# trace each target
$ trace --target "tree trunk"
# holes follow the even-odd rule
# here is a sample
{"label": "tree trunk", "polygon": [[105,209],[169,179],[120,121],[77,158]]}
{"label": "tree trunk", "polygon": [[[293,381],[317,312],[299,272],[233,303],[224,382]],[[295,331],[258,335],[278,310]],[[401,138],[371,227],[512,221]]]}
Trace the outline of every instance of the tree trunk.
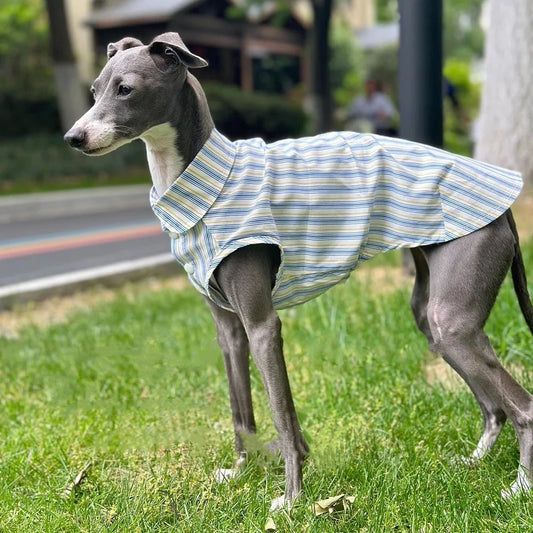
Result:
{"label": "tree trunk", "polygon": [[311,91],[310,98],[314,120],[313,129],[315,133],[332,130],[332,109],[333,111],[329,68],[329,31],[331,15],[334,0],[312,0],[313,12],[313,26],[311,34],[311,59],[310,63],[311,79]]}
{"label": "tree trunk", "polygon": [[521,171],[526,182],[533,186],[533,147],[531,139],[531,126],[533,122],[533,36],[533,2],[529,0],[490,0],[490,26],[486,40],[486,79],[483,91],[475,157],[486,162]]}
{"label": "tree trunk", "polygon": [[61,124],[64,131],[68,130],[72,125],[85,111],[87,107],[87,102],[83,88],[80,81],[70,41],[64,4],[64,0],[46,0],[50,26],[51,51],[54,67]]}

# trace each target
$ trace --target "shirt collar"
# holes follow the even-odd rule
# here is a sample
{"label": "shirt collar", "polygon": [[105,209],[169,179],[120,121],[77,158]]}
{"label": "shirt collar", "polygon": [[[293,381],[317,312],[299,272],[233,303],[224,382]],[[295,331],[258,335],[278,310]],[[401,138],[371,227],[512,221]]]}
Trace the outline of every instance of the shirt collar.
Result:
{"label": "shirt collar", "polygon": [[215,129],[213,129],[209,138],[190,164],[163,195],[159,197],[153,186],[150,195],[150,201],[152,209],[161,222],[164,228],[180,233],[187,231],[200,221],[218,197],[232,169],[236,152],[236,148],[232,142]]}

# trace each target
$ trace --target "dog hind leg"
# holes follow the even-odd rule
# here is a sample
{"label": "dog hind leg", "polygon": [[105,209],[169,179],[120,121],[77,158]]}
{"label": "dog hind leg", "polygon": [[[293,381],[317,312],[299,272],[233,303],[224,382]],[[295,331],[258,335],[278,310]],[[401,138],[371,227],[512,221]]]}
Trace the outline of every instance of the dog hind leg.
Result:
{"label": "dog hind leg", "polygon": [[429,268],[429,295],[427,315],[433,339],[432,349],[443,357],[467,382],[480,403],[485,419],[485,432],[474,454],[477,458],[483,456],[494,443],[506,417],[510,419],[518,437],[520,449],[520,466],[517,479],[510,489],[501,494],[508,496],[520,491],[529,489],[533,466],[533,397],[505,370],[496,356],[483,329],[514,254],[514,239],[505,217],[501,217],[488,226],[467,236],[442,245],[428,247],[424,249]]}
{"label": "dog hind leg", "polygon": [[[461,376],[470,388],[478,402],[484,419],[484,431],[475,449],[470,457],[461,457],[461,462],[468,464],[474,463],[482,459],[493,447],[506,421],[506,415],[490,397],[486,395],[481,387],[467,375],[461,374]],[[426,257],[421,248],[411,249],[416,269],[415,283],[411,300],[411,307],[418,329],[426,336],[429,346],[433,348],[434,342],[428,317],[428,309],[430,281],[429,269]]]}

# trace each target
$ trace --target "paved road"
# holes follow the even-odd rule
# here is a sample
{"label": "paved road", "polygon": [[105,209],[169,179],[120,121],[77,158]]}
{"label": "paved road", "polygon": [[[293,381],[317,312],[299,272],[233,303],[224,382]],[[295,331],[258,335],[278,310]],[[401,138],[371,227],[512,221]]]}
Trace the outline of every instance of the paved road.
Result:
{"label": "paved road", "polygon": [[148,207],[147,209],[138,208],[110,213],[99,213],[24,221],[0,224],[0,286],[23,282],[41,277],[55,275],[78,270],[98,267],[103,265],[157,255],[169,251],[169,239],[161,230],[160,226]]}
{"label": "paved road", "polygon": [[[19,206],[8,216],[8,209],[0,203],[0,301],[6,294],[35,291],[40,286],[61,287],[80,278],[72,274],[83,272],[82,279],[96,278],[105,273],[125,272],[137,268],[145,268],[149,265],[171,264],[169,237],[161,231],[160,225],[150,209],[147,196],[142,195],[141,199],[131,202],[128,197],[119,208],[104,203],[95,192],[93,203],[88,205],[84,197],[85,205],[68,209],[55,215],[56,206],[52,204],[53,212],[43,212],[43,205],[47,200],[39,200],[34,208],[30,202],[24,206],[24,216],[19,216]],[[35,216],[30,215],[32,211],[36,212]],[[120,191],[114,193],[119,197]]]}

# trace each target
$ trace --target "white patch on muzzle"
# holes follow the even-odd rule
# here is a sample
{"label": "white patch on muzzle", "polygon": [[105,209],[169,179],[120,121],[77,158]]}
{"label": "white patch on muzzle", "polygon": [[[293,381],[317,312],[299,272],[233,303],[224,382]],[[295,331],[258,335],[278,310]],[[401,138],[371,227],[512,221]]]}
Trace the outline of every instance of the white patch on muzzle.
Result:
{"label": "white patch on muzzle", "polygon": [[88,120],[83,117],[75,123],[73,127],[78,127],[84,130],[85,136],[85,143],[82,150],[86,155],[93,156],[103,155],[111,152],[123,145],[128,143],[134,139],[126,138],[116,138],[117,129],[114,124],[98,120]]}

